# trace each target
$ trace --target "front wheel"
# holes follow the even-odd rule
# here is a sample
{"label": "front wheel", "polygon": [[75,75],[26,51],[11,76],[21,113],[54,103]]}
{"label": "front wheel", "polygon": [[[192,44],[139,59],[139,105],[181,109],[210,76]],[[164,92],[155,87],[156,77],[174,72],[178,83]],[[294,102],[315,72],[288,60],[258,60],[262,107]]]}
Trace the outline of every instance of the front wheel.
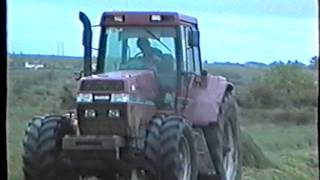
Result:
{"label": "front wheel", "polygon": [[180,119],[174,118],[170,118],[165,119],[161,127],[160,131],[161,135],[160,142],[160,146],[161,168],[160,166],[162,179],[169,180],[196,180],[198,175],[197,163],[196,156],[196,151],[194,143],[193,134],[192,128],[188,124],[184,122]]}
{"label": "front wheel", "polygon": [[48,116],[41,118],[36,118],[28,125],[23,142],[23,169],[25,180],[77,180],[80,178],[75,175],[70,173],[64,169],[62,164],[59,158],[62,148],[62,139],[64,135],[69,134],[75,134],[75,132],[70,121],[66,118],[61,116]]}

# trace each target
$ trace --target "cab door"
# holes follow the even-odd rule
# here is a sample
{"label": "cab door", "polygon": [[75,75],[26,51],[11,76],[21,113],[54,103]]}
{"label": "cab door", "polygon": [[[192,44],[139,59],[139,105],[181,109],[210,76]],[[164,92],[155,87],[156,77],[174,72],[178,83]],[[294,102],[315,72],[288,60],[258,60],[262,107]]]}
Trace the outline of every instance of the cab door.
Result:
{"label": "cab door", "polygon": [[215,106],[213,101],[214,97],[214,93],[210,92],[210,84],[209,87],[207,83],[211,78],[206,76],[201,76],[202,69],[201,62],[200,50],[199,46],[191,46],[188,42],[190,37],[189,35],[191,31],[196,31],[196,27],[192,26],[184,26],[183,30],[184,38],[184,49],[184,59],[182,63],[182,87],[182,91],[184,95],[184,104],[182,108],[182,114],[187,117],[187,119],[191,121],[193,125],[201,126],[206,125],[212,120],[210,115],[215,114]]}

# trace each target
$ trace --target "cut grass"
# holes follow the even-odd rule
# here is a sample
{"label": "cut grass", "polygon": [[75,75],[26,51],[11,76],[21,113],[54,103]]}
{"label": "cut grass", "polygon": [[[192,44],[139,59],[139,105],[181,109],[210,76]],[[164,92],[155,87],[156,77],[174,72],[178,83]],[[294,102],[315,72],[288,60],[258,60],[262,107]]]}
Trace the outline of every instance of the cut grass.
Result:
{"label": "cut grass", "polygon": [[269,159],[277,165],[278,169],[266,169],[244,168],[244,180],[258,179],[265,180],[281,179],[302,180],[307,180],[316,179],[319,175],[318,167],[319,165],[316,148],[317,144],[316,135],[316,130],[315,125],[311,125],[297,126],[293,125],[284,127],[265,123],[245,127],[244,130],[250,134]]}

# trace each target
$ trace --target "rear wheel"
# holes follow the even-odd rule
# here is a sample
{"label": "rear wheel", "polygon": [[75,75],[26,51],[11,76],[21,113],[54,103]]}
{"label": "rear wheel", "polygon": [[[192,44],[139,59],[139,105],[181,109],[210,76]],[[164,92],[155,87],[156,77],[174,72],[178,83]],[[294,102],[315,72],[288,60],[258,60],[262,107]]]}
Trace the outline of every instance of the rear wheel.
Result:
{"label": "rear wheel", "polygon": [[192,128],[186,123],[179,119],[170,117],[165,119],[162,126],[160,131],[161,135],[160,145],[161,145],[160,155],[161,159],[161,168],[160,166],[161,174],[161,179],[170,180],[196,180],[198,175],[197,163],[196,158],[196,152],[194,144],[193,133]]}
{"label": "rear wheel", "polygon": [[[224,165],[226,173],[227,179],[228,180],[239,180],[241,179],[242,169],[242,161],[240,147],[240,126],[238,121],[237,110],[237,106],[235,98],[230,94],[227,94],[225,102],[226,102],[227,112],[227,120],[225,124],[225,130],[224,134],[225,140],[225,146],[229,148],[228,149],[224,155]],[[229,164],[229,166],[226,165]]]}
{"label": "rear wheel", "polygon": [[241,165],[239,164],[240,162],[240,150],[237,142],[237,138],[235,138],[235,134],[232,128],[232,127],[231,123],[227,123],[228,125],[226,126],[228,126],[225,133],[226,142],[225,140],[226,145],[228,148],[224,154],[223,160],[223,164],[225,172],[226,178],[228,180],[240,180],[241,178]]}
{"label": "rear wheel", "polygon": [[210,126],[203,129],[204,131],[208,146],[211,157],[217,172],[218,178],[220,180],[241,180],[241,158],[240,149],[239,128],[237,116],[237,106],[234,98],[228,91],[225,96],[219,112],[218,118],[218,122]]}
{"label": "rear wheel", "polygon": [[79,177],[66,171],[64,167],[59,158],[62,148],[62,139],[64,135],[69,134],[76,134],[72,126],[70,121],[66,118],[61,116],[47,116],[42,118],[36,118],[31,122],[28,125],[23,142],[23,171],[25,180],[75,180],[79,179]]}

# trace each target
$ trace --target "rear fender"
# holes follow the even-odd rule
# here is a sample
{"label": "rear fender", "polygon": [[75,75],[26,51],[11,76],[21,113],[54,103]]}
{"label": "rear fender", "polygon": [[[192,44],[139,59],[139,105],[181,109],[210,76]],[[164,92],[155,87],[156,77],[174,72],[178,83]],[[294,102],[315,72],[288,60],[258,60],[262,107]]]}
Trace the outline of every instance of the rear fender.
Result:
{"label": "rear fender", "polygon": [[231,92],[234,88],[233,84],[227,81],[225,77],[219,76],[214,76],[209,74],[207,77],[207,82],[205,86],[197,85],[196,86],[194,81],[190,91],[190,97],[189,102],[184,112],[187,118],[191,120],[193,125],[200,126],[205,126],[211,123],[217,122],[218,118],[219,108],[223,100],[225,93],[229,91]]}

